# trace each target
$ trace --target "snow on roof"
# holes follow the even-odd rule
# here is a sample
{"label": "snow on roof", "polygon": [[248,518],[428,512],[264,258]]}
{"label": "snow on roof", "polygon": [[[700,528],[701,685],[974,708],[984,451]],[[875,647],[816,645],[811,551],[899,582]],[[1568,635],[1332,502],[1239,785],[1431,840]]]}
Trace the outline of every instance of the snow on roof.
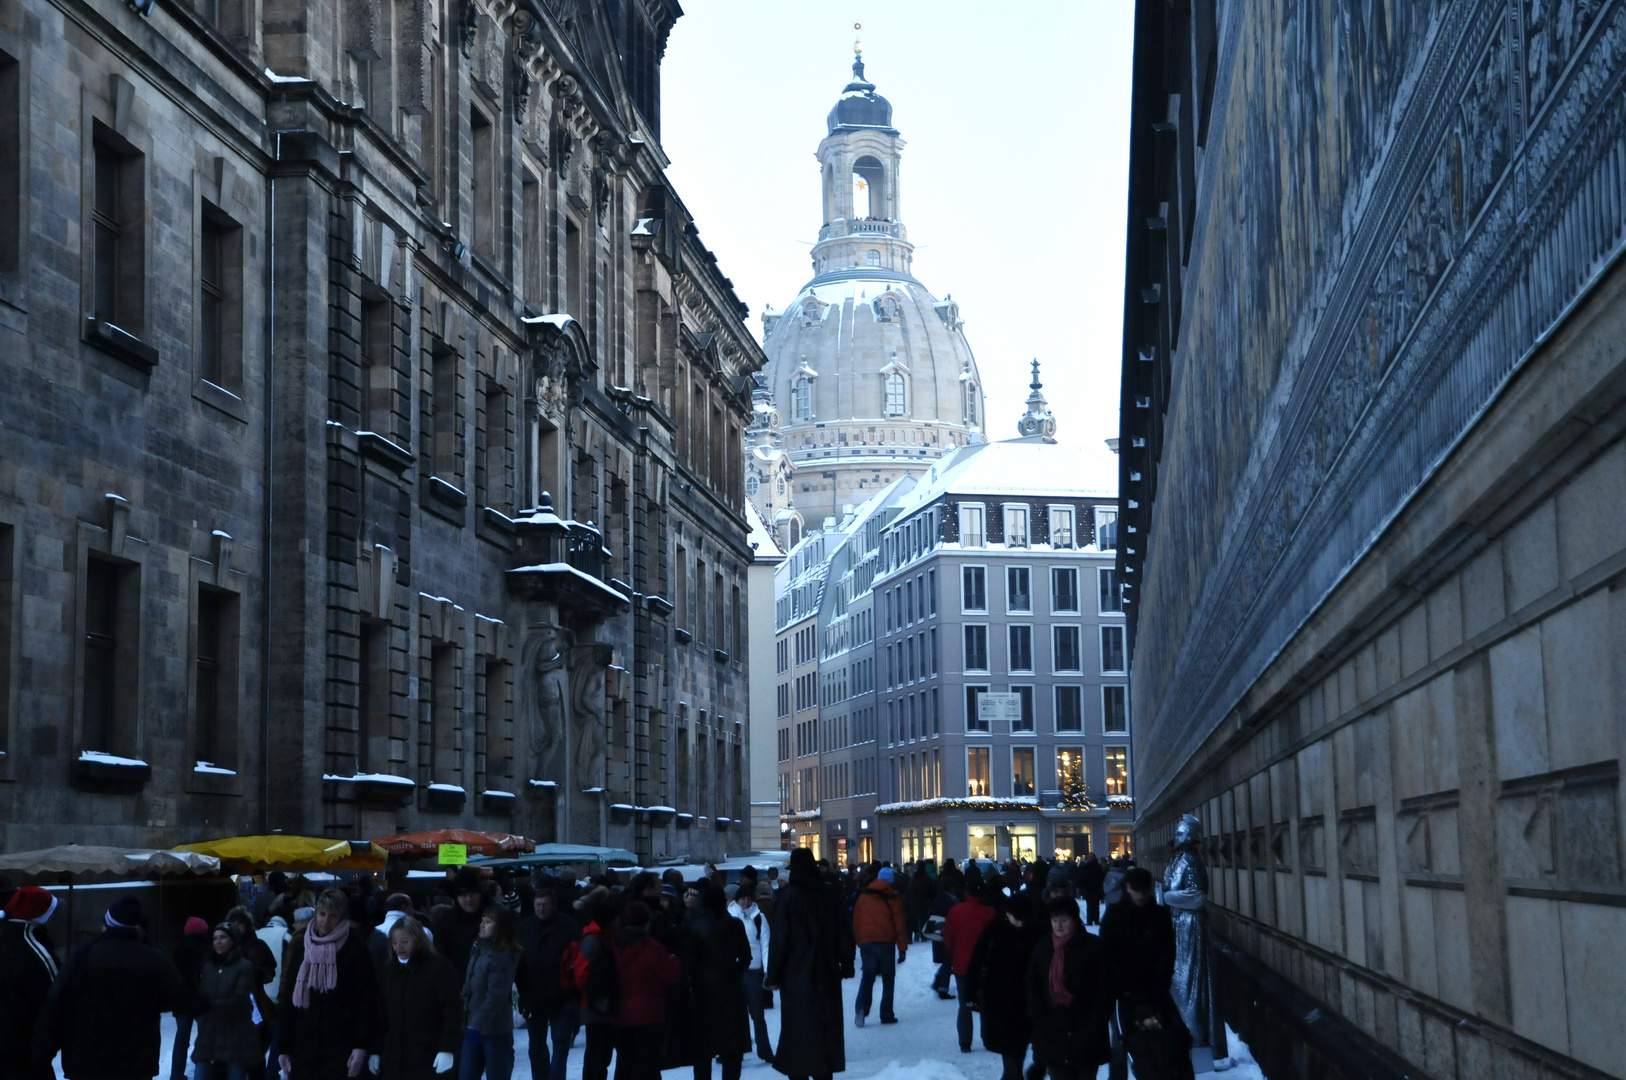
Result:
{"label": "snow on roof", "polygon": [[748,522],[748,542],[758,560],[780,558],[784,554],[775,541],[771,530],[754,504],[747,500],[746,505],[746,515]]}
{"label": "snow on roof", "polygon": [[946,494],[953,494],[1034,498],[1096,498],[1116,501],[1116,492],[1092,491],[1078,487],[1075,478],[1089,474],[1090,463],[1084,448],[1021,439],[964,446],[932,466],[900,504],[900,519]]}

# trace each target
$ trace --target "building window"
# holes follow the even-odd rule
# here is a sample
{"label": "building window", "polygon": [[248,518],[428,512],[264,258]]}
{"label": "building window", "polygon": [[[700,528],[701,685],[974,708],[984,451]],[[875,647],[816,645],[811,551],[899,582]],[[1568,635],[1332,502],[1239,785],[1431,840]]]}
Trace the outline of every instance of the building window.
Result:
{"label": "building window", "polygon": [[443,343],[435,342],[431,348],[431,373],[430,399],[432,425],[426,434],[430,440],[430,459],[435,475],[456,487],[461,483],[459,461],[462,445],[462,434],[457,419],[458,393],[458,354]]}
{"label": "building window", "polygon": [[1102,686],[1103,718],[1103,732],[1109,734],[1127,734],[1128,728],[1127,687],[1120,685]]}
{"label": "building window", "polygon": [[478,108],[470,110],[472,161],[470,191],[473,213],[472,241],[474,249],[488,258],[496,258],[498,191],[494,125]]}
{"label": "building window", "polygon": [[1056,626],[1052,628],[1053,640],[1053,663],[1052,670],[1056,672],[1078,672],[1082,671],[1080,641],[1080,628],[1076,626]]}
{"label": "building window", "polygon": [[0,271],[16,271],[21,259],[21,180],[23,163],[20,65],[13,56],[0,51]]}
{"label": "building window", "polygon": [[1052,601],[1052,611],[1059,613],[1075,613],[1080,611],[1080,601],[1076,568],[1052,568],[1051,573]]}
{"label": "building window", "polygon": [[972,797],[990,795],[990,747],[972,747],[967,749],[967,795]]}
{"label": "building window", "polygon": [[793,390],[793,414],[796,419],[811,419],[812,415],[811,395],[812,379],[804,375],[796,380]]}
{"label": "building window", "polygon": [[1049,510],[1050,536],[1051,547],[1058,549],[1071,549],[1074,545],[1074,513],[1072,507],[1052,506]]}
{"label": "building window", "polygon": [[438,643],[432,647],[428,665],[429,685],[426,697],[429,710],[430,768],[429,779],[434,782],[454,783],[460,771],[458,756],[458,726],[457,649],[454,645]]}
{"label": "building window", "polygon": [[1033,796],[1035,792],[1035,750],[1031,747],[1018,747],[1012,749],[1012,795],[1018,797]]}
{"label": "building window", "polygon": [[215,385],[234,390],[241,387],[241,356],[242,336],[241,313],[241,229],[207,204],[203,212],[198,261],[199,281],[199,376]]}
{"label": "building window", "polygon": [[962,612],[987,612],[986,568],[979,566],[964,566],[962,570]]}
{"label": "building window", "polygon": [[1120,674],[1125,672],[1126,666],[1124,643],[1125,629],[1121,626],[1101,626],[1100,631],[1101,655],[1101,672],[1105,674]]}
{"label": "building window", "polygon": [[[12,713],[10,707],[14,674],[11,661],[14,637],[13,620],[19,606],[18,588],[12,571],[16,537],[15,527],[0,523],[0,760],[11,750]],[[5,77],[4,56],[0,53],[0,88]]]}
{"label": "building window", "polygon": [[880,264],[880,253],[874,250],[870,250],[865,253],[865,258],[866,266],[873,267],[878,267]]}
{"label": "building window", "polygon": [[962,504],[958,507],[960,543],[963,548],[980,548],[985,546],[984,506],[975,504]]}
{"label": "building window", "polygon": [[934,627],[929,630],[929,673],[934,676],[938,674],[938,630]]}
{"label": "building window", "polygon": [[1109,746],[1104,748],[1104,756],[1105,766],[1104,773],[1105,795],[1129,795],[1127,781],[1127,746]]}
{"label": "building window", "polygon": [[989,671],[988,642],[988,627],[984,625],[968,625],[963,628],[964,642],[964,660],[963,671]]}
{"label": "building window", "polygon": [[1030,584],[1031,573],[1028,567],[1008,567],[1006,575],[1007,579],[1007,611],[1013,613],[1028,613],[1032,611]]}
{"label": "building window", "polygon": [[358,746],[358,772],[390,772],[390,724],[391,710],[389,651],[389,623],[381,621],[367,620],[362,622],[359,632],[358,692],[358,717],[360,740]]}
{"label": "building window", "polygon": [[890,417],[901,417],[906,415],[906,383],[903,375],[898,372],[893,372],[886,375],[885,391],[886,405],[886,415]]}
{"label": "building window", "polygon": [[1117,510],[1110,508],[1095,508],[1096,547],[1101,550],[1115,550],[1117,546]]}
{"label": "building window", "polygon": [[475,781],[477,789],[482,792],[492,789],[506,790],[511,754],[511,734],[509,730],[507,703],[507,665],[495,657],[483,656],[476,658],[475,689]]}
{"label": "building window", "polygon": [[194,752],[197,763],[234,768],[236,759],[235,726],[238,640],[235,595],[200,585],[197,596],[194,655]]}
{"label": "building window", "polygon": [[1029,625],[1013,625],[1008,627],[1008,671],[1013,672],[1031,672],[1033,668],[1033,651],[1032,646],[1033,628]]}
{"label": "building window", "polygon": [[1055,730],[1059,732],[1071,732],[1082,731],[1083,725],[1082,719],[1081,688],[1077,686],[1057,686],[1055,690]]}
{"label": "building window", "polygon": [[1029,546],[1029,508],[1025,505],[1008,505],[1003,508],[1004,519],[1005,545],[1009,548],[1025,548]]}
{"label": "building window", "polygon": [[1115,568],[1097,568],[1098,584],[1098,612],[1104,615],[1122,613],[1122,605]]}
{"label": "building window", "polygon": [[520,241],[523,294],[533,307],[545,309],[545,274],[543,260],[543,219],[542,186],[535,173],[527,169],[522,171],[521,194],[521,234]]}
{"label": "building window", "polygon": [[85,586],[82,749],[118,754],[133,753],[137,693],[136,673],[139,600],[137,594],[137,567],[91,556],[87,562]]}
{"label": "building window", "polygon": [[1071,747],[1057,747],[1056,754],[1057,789],[1065,794],[1084,790],[1083,752],[1082,747]]}
{"label": "building window", "polygon": [[966,716],[966,728],[967,732],[989,733],[990,729],[989,721],[981,717],[979,713],[979,704],[981,696],[990,689],[985,685],[966,685],[965,690]]}
{"label": "building window", "polygon": [[1010,691],[1018,696],[1020,704],[1020,716],[1013,723],[1012,729],[1013,733],[1032,733],[1035,727],[1034,690],[1033,686],[1013,686]]}
{"label": "building window", "polygon": [[937,613],[937,602],[936,598],[937,586],[937,570],[933,568],[928,571],[926,593],[928,600],[928,614],[934,617]]}
{"label": "building window", "polygon": [[967,425],[974,428],[978,423],[978,388],[974,381],[967,379],[963,384],[965,393],[964,414]]}
{"label": "building window", "polygon": [[98,126],[94,142],[94,185],[92,211],[93,247],[92,315],[100,322],[116,326],[140,338],[144,313],[144,261],[142,224],[144,217],[143,156],[113,144],[114,135]]}

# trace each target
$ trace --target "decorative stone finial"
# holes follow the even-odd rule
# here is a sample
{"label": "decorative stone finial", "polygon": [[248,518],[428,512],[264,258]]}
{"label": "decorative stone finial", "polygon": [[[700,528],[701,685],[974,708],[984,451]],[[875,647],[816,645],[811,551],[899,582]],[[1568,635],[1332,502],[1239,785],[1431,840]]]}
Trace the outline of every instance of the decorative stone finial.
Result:
{"label": "decorative stone finial", "polygon": [[1042,384],[1039,378],[1039,362],[1035,358],[1032,362],[1032,380],[1030,384],[1031,391],[1027,401],[1027,411],[1019,420],[1018,429],[1022,438],[1038,438],[1047,443],[1055,443],[1057,423],[1041,390]]}

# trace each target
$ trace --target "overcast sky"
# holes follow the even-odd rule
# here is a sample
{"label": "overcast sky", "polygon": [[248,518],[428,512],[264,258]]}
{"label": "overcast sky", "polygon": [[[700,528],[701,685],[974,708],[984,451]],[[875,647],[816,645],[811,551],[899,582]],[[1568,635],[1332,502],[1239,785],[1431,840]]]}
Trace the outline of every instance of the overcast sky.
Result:
{"label": "overcast sky", "polygon": [[784,308],[812,275],[809,250],[821,221],[816,147],[826,131],[824,118],[851,77],[853,22],[862,22],[866,76],[891,103],[904,142],[900,216],[916,246],[914,273],[937,297],[954,294],[986,388],[991,438],[1012,438],[1028,392],[1029,361],[1037,356],[1061,440],[1098,451],[1087,485],[1116,491],[1116,462],[1102,441],[1117,434],[1132,17],[1132,0],[1025,0],[1021,4],[935,0],[683,0],[685,13],[673,30],[663,65],[663,139],[674,184],[751,314],[751,326],[760,339],[762,307]]}

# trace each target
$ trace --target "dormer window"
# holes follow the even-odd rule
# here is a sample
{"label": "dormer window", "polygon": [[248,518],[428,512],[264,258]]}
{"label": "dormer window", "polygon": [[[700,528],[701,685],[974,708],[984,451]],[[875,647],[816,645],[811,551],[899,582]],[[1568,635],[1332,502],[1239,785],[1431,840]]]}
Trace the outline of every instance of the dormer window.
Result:
{"label": "dormer window", "polygon": [[901,417],[906,415],[907,396],[906,383],[902,374],[897,371],[887,375],[885,384],[886,398],[886,416],[891,417]]}
{"label": "dormer window", "polygon": [[796,418],[802,420],[810,419],[812,415],[811,400],[811,392],[812,380],[806,376],[801,376],[796,380],[793,391],[793,410]]}
{"label": "dormer window", "polygon": [[1024,504],[1009,504],[1003,507],[1004,517],[1005,541],[1007,548],[1025,548],[1029,546],[1029,507]]}
{"label": "dormer window", "polygon": [[971,426],[975,426],[978,422],[977,387],[974,381],[967,381],[964,383],[965,395],[964,412],[966,423]]}

